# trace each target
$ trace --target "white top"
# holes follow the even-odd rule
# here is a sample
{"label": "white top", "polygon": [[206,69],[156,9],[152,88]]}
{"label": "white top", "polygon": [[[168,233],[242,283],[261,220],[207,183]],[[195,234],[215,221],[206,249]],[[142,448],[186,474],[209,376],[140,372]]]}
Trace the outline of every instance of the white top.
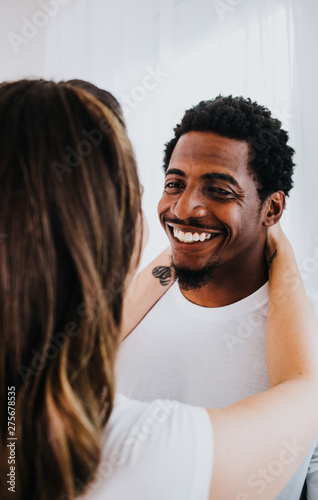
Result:
{"label": "white top", "polygon": [[[143,320],[121,345],[116,365],[117,389],[126,396],[145,401],[151,401],[156,398],[179,400],[186,403],[209,408],[227,406],[247,397],[268,389],[269,383],[266,363],[265,342],[268,305],[268,283],[247,298],[225,307],[213,308],[200,307],[187,300],[182,294],[176,282],[152,309]],[[310,460],[310,455],[281,495],[278,500],[299,500],[301,491],[306,478]],[[317,452],[316,457],[309,466],[311,474],[307,476],[308,500],[317,500],[318,477]]]}
{"label": "white top", "polygon": [[150,404],[131,400],[117,393],[115,400],[114,408],[104,434],[102,459],[98,471],[96,481],[90,485],[82,500],[208,500],[212,475],[213,453],[213,435],[211,421],[206,410],[172,401],[156,400]]}
{"label": "white top", "polygon": [[166,293],[122,344],[119,350],[116,367],[117,385],[118,391],[131,398],[146,401],[151,401],[156,398],[175,399],[186,403],[210,408],[226,406],[269,388],[269,384],[265,354],[265,339],[268,305],[268,283],[256,292],[243,300],[224,307],[214,308],[201,307],[187,300],[180,291],[176,282]]}

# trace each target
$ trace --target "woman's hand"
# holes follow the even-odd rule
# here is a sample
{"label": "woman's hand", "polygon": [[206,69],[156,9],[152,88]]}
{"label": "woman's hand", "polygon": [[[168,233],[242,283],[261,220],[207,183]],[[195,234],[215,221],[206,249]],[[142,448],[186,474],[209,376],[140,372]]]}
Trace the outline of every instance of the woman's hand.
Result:
{"label": "woman's hand", "polygon": [[287,250],[292,251],[291,245],[284,233],[279,222],[278,223],[268,228],[267,235],[266,245],[265,250],[265,255],[268,268],[270,268],[274,259],[275,259],[279,251],[283,251]]}

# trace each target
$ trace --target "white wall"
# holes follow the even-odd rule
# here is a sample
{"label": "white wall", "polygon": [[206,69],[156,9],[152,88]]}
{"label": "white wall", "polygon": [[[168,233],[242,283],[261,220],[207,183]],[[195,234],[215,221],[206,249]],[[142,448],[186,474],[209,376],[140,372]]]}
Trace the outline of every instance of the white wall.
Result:
{"label": "white wall", "polygon": [[[156,216],[156,206],[162,192],[163,176],[161,169],[163,145],[171,136],[173,128],[180,119],[185,109],[219,93],[249,96],[268,106],[290,131],[291,143],[297,151],[296,187],[292,193],[284,219],[284,226],[294,245],[299,262],[307,276],[307,282],[318,289],[318,217],[316,188],[318,181],[316,162],[316,115],[318,111],[316,50],[318,37],[315,23],[318,16],[318,2],[313,0],[226,0],[117,0],[17,0],[13,2],[0,0],[0,80],[32,76],[58,79],[83,78],[109,90],[120,100],[125,110],[129,133],[136,152],[142,182],[145,187],[144,206],[150,224],[151,240],[142,262],[146,263],[168,243]],[[27,39],[15,51],[7,38],[10,31]],[[29,21],[43,24],[36,32],[26,31],[25,17]],[[45,19],[45,9],[50,12]]]}
{"label": "white wall", "polygon": [[[46,41],[46,29],[40,29],[36,36],[32,37],[31,31],[27,30],[28,39],[22,33],[22,27],[27,24],[24,18],[31,20],[33,15],[39,8],[36,0],[27,0],[29,1],[17,0],[10,2],[4,0],[0,0],[0,32],[1,36],[0,49],[0,80],[11,80],[21,78],[29,75],[42,76],[45,65]],[[9,39],[10,32],[13,40],[15,34],[23,40],[20,44],[17,38],[11,43]],[[16,47],[16,52],[13,47]]]}

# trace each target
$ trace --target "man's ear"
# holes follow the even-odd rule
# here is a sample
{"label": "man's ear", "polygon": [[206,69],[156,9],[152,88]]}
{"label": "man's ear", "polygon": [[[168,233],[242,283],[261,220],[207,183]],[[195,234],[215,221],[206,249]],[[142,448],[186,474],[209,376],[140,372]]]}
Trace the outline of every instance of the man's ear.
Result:
{"label": "man's ear", "polygon": [[273,193],[265,200],[263,208],[263,220],[262,224],[266,227],[269,227],[276,224],[280,219],[282,215],[285,205],[285,193],[282,191],[278,191]]}

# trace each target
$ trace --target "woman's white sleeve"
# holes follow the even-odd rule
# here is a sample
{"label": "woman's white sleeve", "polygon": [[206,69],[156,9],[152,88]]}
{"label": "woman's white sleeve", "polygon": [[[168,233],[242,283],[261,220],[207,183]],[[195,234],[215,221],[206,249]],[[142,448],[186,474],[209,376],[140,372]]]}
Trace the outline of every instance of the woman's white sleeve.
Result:
{"label": "woman's white sleeve", "polygon": [[128,500],[208,500],[213,467],[213,433],[210,418],[205,409],[172,401],[158,400],[151,403],[132,401],[122,395],[117,395],[114,411],[107,426],[103,456],[98,472],[96,481],[91,486],[85,500],[105,500],[109,499]]}

